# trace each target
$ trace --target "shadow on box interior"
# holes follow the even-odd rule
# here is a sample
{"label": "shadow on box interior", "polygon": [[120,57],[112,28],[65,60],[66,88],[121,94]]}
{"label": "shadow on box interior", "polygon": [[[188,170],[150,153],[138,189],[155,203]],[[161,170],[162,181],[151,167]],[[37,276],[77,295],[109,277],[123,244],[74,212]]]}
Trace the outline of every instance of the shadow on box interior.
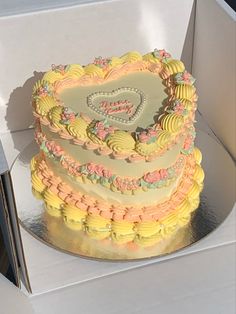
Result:
{"label": "shadow on box interior", "polygon": [[32,127],[34,122],[32,111],[31,100],[32,93],[33,87],[37,81],[41,80],[44,74],[43,72],[33,71],[32,76],[30,77],[20,86],[15,87],[12,91],[6,104],[7,111],[6,112],[5,119],[7,123],[7,128],[11,133],[12,139],[14,144],[14,148],[21,152],[21,148],[22,150],[21,143],[17,142],[18,136],[18,131],[22,131],[22,129],[27,129]]}
{"label": "shadow on box interior", "polygon": [[31,291],[24,256],[17,215],[15,205],[14,195],[13,191],[11,178],[7,163],[4,154],[1,142],[0,140],[0,272],[9,280],[18,287],[20,287],[22,281],[29,292]]}

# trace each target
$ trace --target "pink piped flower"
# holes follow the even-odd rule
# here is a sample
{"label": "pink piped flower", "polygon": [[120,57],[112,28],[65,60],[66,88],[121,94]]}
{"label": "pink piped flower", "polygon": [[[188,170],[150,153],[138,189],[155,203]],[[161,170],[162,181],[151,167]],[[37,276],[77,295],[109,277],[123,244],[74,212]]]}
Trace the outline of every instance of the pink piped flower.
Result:
{"label": "pink piped flower", "polygon": [[92,164],[94,163],[89,163],[87,166],[87,170],[88,170],[90,174],[95,174],[101,177],[105,176],[104,175],[104,170],[105,170],[103,166],[102,165]]}
{"label": "pink piped flower", "polygon": [[101,165],[96,165],[95,170],[95,174],[96,174],[101,177],[103,176],[104,167]]}
{"label": "pink piped flower", "polygon": [[61,64],[56,66],[55,64],[52,64],[51,68],[53,69],[51,70],[57,73],[61,73],[59,74],[63,75],[67,72],[68,68],[68,67],[67,65],[63,65]]}
{"label": "pink piped flower", "polygon": [[160,180],[161,177],[158,171],[153,171],[155,172],[150,172],[145,174],[143,178],[145,182],[146,181],[148,183],[154,183]]}
{"label": "pink piped flower", "polygon": [[94,122],[94,123],[93,127],[90,128],[91,132],[96,135],[99,139],[103,140],[107,140],[106,139],[109,135],[114,133],[115,129],[114,127],[110,126],[106,120],[101,120],[103,121],[98,121]]}
{"label": "pink piped flower", "polygon": [[35,139],[38,144],[40,144],[45,141],[46,141],[46,136],[39,132],[36,132],[35,135]]}
{"label": "pink piped flower", "polygon": [[182,77],[184,81],[189,81],[191,77],[191,74],[186,71],[184,73],[183,71]]}
{"label": "pink piped flower", "polygon": [[69,165],[68,169],[69,173],[73,175],[77,175],[77,170],[75,165],[73,164],[71,165]]}
{"label": "pink piped flower", "polygon": [[70,108],[66,107],[64,107],[62,112],[60,116],[61,117],[61,121],[59,121],[63,124],[66,124],[67,125],[75,121],[77,114],[74,113]]}
{"label": "pink piped flower", "polygon": [[156,130],[152,128],[149,128],[143,131],[138,134],[137,135],[138,140],[142,143],[150,144],[151,143],[155,142],[157,137],[157,132]]}
{"label": "pink piped flower", "polygon": [[37,96],[44,97],[50,94],[50,92],[47,87],[48,86],[41,86],[38,90],[37,94],[39,95]]}
{"label": "pink piped flower", "polygon": [[61,157],[63,155],[63,151],[59,146],[55,146],[53,150],[53,155],[56,157]]}
{"label": "pink piped flower", "polygon": [[55,142],[51,141],[46,141],[45,144],[46,148],[50,151],[52,151],[55,146]]}
{"label": "pink piped flower", "polygon": [[123,178],[118,177],[117,176],[113,182],[114,186],[117,187],[118,190],[123,191],[127,190],[127,185],[125,181],[126,180],[121,179]]}
{"label": "pink piped flower", "polygon": [[172,113],[176,113],[178,115],[185,115],[189,112],[185,109],[185,105],[180,101],[182,100],[177,99],[170,107],[167,111],[167,112]]}
{"label": "pink piped flower", "polygon": [[97,56],[94,60],[93,64],[103,69],[104,68],[105,68],[110,64],[111,60],[112,59],[106,58],[102,58],[100,55],[98,58]]}
{"label": "pink piped flower", "polygon": [[99,139],[104,140],[105,140],[105,139],[108,134],[108,132],[104,129],[98,129],[97,132],[97,134],[96,134]]}
{"label": "pink piped flower", "polygon": [[96,165],[92,163],[88,163],[90,164],[87,164],[87,168],[90,174],[91,174],[95,173]]}
{"label": "pink piped flower", "polygon": [[98,123],[97,121],[95,125],[98,130],[104,129],[104,123],[102,121],[98,121]]}
{"label": "pink piped flower", "polygon": [[60,158],[64,153],[64,152],[60,146],[56,145],[57,144],[53,141],[47,141],[45,142],[45,146],[47,150],[47,151],[55,157]]}
{"label": "pink piped flower", "polygon": [[110,178],[112,176],[112,172],[109,170],[104,168],[102,172],[103,176],[103,177],[108,178]]}
{"label": "pink piped flower", "polygon": [[161,180],[167,179],[168,175],[168,173],[166,169],[161,169],[160,171],[159,169],[160,179]]}
{"label": "pink piped flower", "polygon": [[193,85],[195,81],[195,79],[189,72],[185,71],[181,73],[177,73],[174,78],[174,79],[176,83],[181,85],[182,84]]}
{"label": "pink piped flower", "polygon": [[176,104],[174,108],[174,112],[180,115],[184,112],[185,107],[183,103],[180,102]]}
{"label": "pink piped flower", "polygon": [[154,49],[153,53],[154,57],[161,59],[162,61],[166,61],[171,58],[171,55],[163,49],[162,50]]}
{"label": "pink piped flower", "polygon": [[185,149],[183,150],[189,150],[191,148],[193,140],[191,137],[187,137],[184,142],[183,148]]}
{"label": "pink piped flower", "polygon": [[148,131],[148,135],[151,137],[155,137],[157,134],[156,130],[155,130],[151,128],[149,128]]}
{"label": "pink piped flower", "polygon": [[138,138],[141,143],[145,143],[148,142],[149,138],[149,137],[146,132],[143,132],[139,134]]}
{"label": "pink piped flower", "polygon": [[69,165],[66,160],[62,159],[61,162],[61,166],[62,164],[63,168],[68,169],[69,167]]}

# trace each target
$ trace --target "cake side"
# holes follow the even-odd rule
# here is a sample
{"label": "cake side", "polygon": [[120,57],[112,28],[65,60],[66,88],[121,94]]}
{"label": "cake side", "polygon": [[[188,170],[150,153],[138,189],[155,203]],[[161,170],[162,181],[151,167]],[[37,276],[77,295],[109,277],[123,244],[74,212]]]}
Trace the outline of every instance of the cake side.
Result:
{"label": "cake side", "polygon": [[33,193],[36,197],[44,200],[47,211],[50,215],[63,218],[66,225],[73,230],[83,230],[93,238],[102,239],[111,237],[116,243],[124,243],[134,241],[145,246],[153,244],[175,232],[181,227],[189,223],[191,217],[191,213],[199,206],[199,195],[203,187],[204,173],[200,165],[201,159],[201,153],[196,147],[189,158],[181,179],[175,191],[168,200],[162,203],[159,202],[150,206],[121,206],[118,204],[110,204],[107,202],[103,202],[93,197],[74,190],[70,186],[54,175],[53,171],[49,169],[43,158],[39,155],[34,158],[31,163]]}

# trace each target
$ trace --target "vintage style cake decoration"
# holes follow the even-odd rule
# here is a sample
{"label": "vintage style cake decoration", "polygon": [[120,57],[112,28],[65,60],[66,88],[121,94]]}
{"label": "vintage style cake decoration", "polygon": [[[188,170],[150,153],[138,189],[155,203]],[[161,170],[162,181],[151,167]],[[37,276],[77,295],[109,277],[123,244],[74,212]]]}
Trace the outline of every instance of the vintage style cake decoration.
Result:
{"label": "vintage style cake decoration", "polygon": [[121,244],[133,242],[143,246],[151,246],[172,235],[189,222],[193,211],[198,207],[200,193],[203,187],[204,173],[201,167],[201,152],[194,146],[195,132],[194,126],[197,96],[194,84],[195,79],[185,69],[183,62],[172,58],[170,54],[163,49],[153,51],[142,56],[139,52],[129,52],[120,57],[98,57],[91,63],[85,66],[77,64],[53,66],[34,87],[32,101],[36,125],[35,139],[39,145],[40,152],[31,162],[33,192],[37,198],[42,198],[47,212],[54,217],[62,217],[66,226],[74,230],[82,230],[91,237],[97,239],[106,239]]}

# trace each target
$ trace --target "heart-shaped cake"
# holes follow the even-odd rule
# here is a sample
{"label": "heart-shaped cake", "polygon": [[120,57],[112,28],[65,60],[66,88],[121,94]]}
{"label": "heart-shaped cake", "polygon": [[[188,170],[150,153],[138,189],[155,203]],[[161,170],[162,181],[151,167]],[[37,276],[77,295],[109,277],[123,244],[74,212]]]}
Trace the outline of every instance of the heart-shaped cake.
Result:
{"label": "heart-shaped cake", "polygon": [[195,134],[194,123],[197,97],[193,77],[186,71],[183,62],[174,59],[164,50],[156,50],[143,56],[137,52],[131,52],[119,57],[105,58],[97,57],[91,65],[83,66],[78,64],[53,66],[35,86],[33,93],[33,104],[36,121],[36,139],[41,151],[31,162],[33,191],[36,196],[43,198],[47,212],[53,216],[62,217],[66,225],[73,230],[82,230],[91,237],[98,239],[108,238],[118,244],[133,242],[133,245],[150,246],[162,241],[170,235],[174,236],[178,229],[190,222],[192,212],[199,206],[199,194],[203,186],[204,173],[201,167],[201,153],[194,145]]}

